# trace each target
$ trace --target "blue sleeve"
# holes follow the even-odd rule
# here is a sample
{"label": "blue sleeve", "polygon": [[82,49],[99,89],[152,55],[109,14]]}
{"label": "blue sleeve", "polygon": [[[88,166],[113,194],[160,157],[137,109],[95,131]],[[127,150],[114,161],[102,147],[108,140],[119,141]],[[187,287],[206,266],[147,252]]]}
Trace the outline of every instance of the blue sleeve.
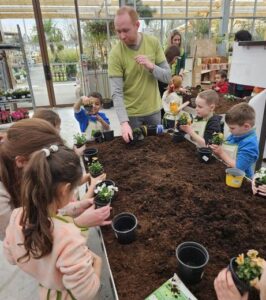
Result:
{"label": "blue sleeve", "polygon": [[250,168],[255,163],[258,158],[258,145],[254,141],[250,141],[242,145],[239,145],[238,152],[237,151],[236,167],[244,171]]}
{"label": "blue sleeve", "polygon": [[110,122],[108,118],[105,114],[106,113],[99,113],[100,117],[108,124],[110,125]]}
{"label": "blue sleeve", "polygon": [[89,122],[85,110],[81,108],[79,112],[77,113],[75,112],[74,114],[75,118],[79,123],[81,132],[85,132]]}

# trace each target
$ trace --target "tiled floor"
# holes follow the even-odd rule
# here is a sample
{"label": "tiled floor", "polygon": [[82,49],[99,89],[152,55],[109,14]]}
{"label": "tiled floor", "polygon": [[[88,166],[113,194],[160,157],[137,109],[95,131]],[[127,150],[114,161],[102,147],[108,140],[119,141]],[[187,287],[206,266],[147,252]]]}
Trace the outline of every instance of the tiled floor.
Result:
{"label": "tiled floor", "polygon": [[[37,284],[31,277],[19,270],[16,266],[12,266],[7,262],[3,256],[2,242],[0,242],[0,300],[38,300],[37,291]],[[69,146],[73,146],[73,135],[79,131],[79,127],[77,122],[74,118],[72,108],[61,108],[56,110],[60,116],[62,121],[61,128],[61,134]],[[116,116],[115,110],[113,109],[103,110],[106,114],[111,122],[111,126],[114,131],[115,136],[120,135],[120,128],[118,120]],[[105,296],[100,298],[104,299],[113,299]]]}

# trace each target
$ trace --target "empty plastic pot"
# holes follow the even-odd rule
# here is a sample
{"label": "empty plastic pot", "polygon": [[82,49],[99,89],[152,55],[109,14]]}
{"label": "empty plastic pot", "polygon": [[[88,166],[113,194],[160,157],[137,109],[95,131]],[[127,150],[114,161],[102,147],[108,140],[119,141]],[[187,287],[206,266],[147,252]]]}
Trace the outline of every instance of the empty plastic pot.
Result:
{"label": "empty plastic pot", "polygon": [[88,148],[84,150],[84,158],[85,162],[90,163],[88,164],[92,163],[93,159],[93,158],[97,158],[98,152],[99,151],[95,148]]}

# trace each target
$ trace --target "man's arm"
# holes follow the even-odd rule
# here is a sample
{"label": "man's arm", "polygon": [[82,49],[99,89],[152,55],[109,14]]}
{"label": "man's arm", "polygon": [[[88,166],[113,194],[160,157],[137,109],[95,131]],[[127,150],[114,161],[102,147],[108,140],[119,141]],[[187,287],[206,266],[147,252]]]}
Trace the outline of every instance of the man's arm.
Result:
{"label": "man's arm", "polygon": [[168,84],[170,82],[171,78],[171,71],[169,66],[167,62],[165,61],[159,64],[160,65],[155,65],[153,70],[152,73],[154,77],[158,80]]}

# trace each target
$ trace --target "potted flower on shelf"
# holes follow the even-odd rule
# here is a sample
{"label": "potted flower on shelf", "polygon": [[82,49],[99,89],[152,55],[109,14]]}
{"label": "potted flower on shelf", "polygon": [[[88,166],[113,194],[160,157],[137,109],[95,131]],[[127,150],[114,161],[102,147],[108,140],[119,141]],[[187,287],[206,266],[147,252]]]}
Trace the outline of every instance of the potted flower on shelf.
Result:
{"label": "potted flower on shelf", "polygon": [[97,184],[95,189],[94,192],[96,195],[94,200],[96,207],[96,208],[105,206],[111,203],[112,200],[115,194],[115,192],[118,192],[118,189],[112,181],[104,181]]}
{"label": "potted flower on shelf", "polygon": [[98,161],[99,160],[93,162],[88,166],[89,172],[93,178],[95,178],[102,174],[104,171],[103,165]]}
{"label": "potted flower on shelf", "polygon": [[83,146],[86,142],[87,140],[85,135],[80,133],[78,133],[73,136],[75,144],[76,147],[79,148]]}
{"label": "potted flower on shelf", "polygon": [[258,251],[252,249],[248,251],[246,255],[242,253],[237,257],[232,258],[229,265],[229,270],[231,271],[234,282],[241,294],[243,294],[248,291],[257,284],[263,271],[265,260],[259,257],[258,256]]}

